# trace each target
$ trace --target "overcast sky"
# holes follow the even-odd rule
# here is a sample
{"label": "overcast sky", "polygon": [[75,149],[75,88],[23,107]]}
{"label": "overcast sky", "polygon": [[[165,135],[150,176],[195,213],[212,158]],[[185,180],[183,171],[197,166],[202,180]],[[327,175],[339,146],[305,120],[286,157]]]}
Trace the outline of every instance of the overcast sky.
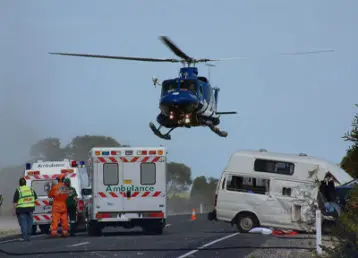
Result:
{"label": "overcast sky", "polygon": [[[164,144],[168,149],[170,160],[183,162],[192,168],[193,175],[219,176],[231,153],[239,149],[254,149],[265,148],[272,151],[298,153],[302,152],[339,163],[348,145],[340,137],[349,129],[356,107],[358,91],[358,58],[356,47],[358,42],[357,15],[358,1],[317,1],[255,1],[207,1],[202,0],[162,1],[67,1],[39,1],[0,0],[0,117],[1,121],[0,150],[0,167],[21,162],[27,157],[29,146],[37,140],[48,136],[59,137],[65,145],[75,136],[85,134],[110,135],[122,143],[136,146]],[[174,57],[173,53],[158,40],[159,35],[167,35],[189,55],[204,58],[247,56],[254,58],[248,60],[220,62],[211,71],[212,84],[221,88],[218,107],[222,111],[236,110],[240,114],[222,117],[220,128],[229,132],[228,138],[221,138],[206,128],[180,129],[173,131],[171,142],[157,138],[148,127],[149,121],[154,121],[159,111],[158,104],[160,89],[152,86],[151,77],[156,74],[161,80],[177,76],[180,65],[53,56],[47,53],[57,51],[151,57]],[[307,56],[259,57],[284,52],[307,51],[334,48],[335,52]],[[199,72],[205,77],[208,73],[207,66],[199,66]]]}

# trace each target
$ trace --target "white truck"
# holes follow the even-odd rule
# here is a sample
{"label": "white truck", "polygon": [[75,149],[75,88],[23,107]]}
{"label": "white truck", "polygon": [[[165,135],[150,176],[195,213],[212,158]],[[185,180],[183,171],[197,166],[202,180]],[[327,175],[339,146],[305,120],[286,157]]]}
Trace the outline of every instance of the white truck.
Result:
{"label": "white truck", "polygon": [[232,154],[225,169],[222,173],[216,189],[214,209],[208,216],[208,220],[220,220],[236,225],[240,232],[248,232],[253,228],[259,226],[308,231],[314,231],[315,211],[314,205],[318,205],[318,196],[319,188],[317,182],[322,181],[327,174],[333,176],[336,187],[352,180],[351,176],[338,166],[325,160],[301,154],[292,154],[269,152],[263,149],[259,151],[251,150],[238,151]]}
{"label": "white truck", "polygon": [[148,232],[156,234],[162,234],[165,226],[167,215],[166,172],[166,149],[163,147],[125,147],[107,148],[103,147],[101,148],[92,148],[89,153],[89,159],[88,164],[92,186],[92,195],[90,204],[88,206],[88,222],[87,229],[90,236],[100,235],[104,227],[117,227],[132,228],[138,226]]}
{"label": "white truck", "polygon": [[32,187],[37,194],[38,198],[35,203],[35,210],[33,214],[34,221],[33,228],[33,234],[35,234],[39,225],[40,232],[45,234],[49,233],[50,226],[52,221],[52,217],[51,213],[52,209],[48,196],[48,192],[51,188],[53,184],[57,184],[57,177],[62,174],[66,174],[66,177],[71,178],[71,186],[76,189],[78,196],[76,223],[77,223],[77,230],[85,230],[86,226],[85,207],[88,201],[88,195],[83,195],[84,190],[90,188],[87,170],[83,161],[79,162],[73,160],[65,159],[62,161],[45,161],[39,160],[34,163],[26,163],[26,168],[24,174],[28,186]]}

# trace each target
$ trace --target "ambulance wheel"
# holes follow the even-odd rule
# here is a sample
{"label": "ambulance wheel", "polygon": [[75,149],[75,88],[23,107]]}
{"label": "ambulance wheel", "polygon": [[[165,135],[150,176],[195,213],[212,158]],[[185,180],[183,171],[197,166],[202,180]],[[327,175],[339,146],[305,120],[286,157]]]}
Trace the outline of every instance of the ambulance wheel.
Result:
{"label": "ambulance wheel", "polygon": [[87,227],[87,231],[89,236],[100,236],[102,234],[102,230],[98,224],[94,221],[92,221],[88,223]]}
{"label": "ambulance wheel", "polygon": [[42,234],[49,234],[50,230],[50,225],[39,225],[40,230]]}

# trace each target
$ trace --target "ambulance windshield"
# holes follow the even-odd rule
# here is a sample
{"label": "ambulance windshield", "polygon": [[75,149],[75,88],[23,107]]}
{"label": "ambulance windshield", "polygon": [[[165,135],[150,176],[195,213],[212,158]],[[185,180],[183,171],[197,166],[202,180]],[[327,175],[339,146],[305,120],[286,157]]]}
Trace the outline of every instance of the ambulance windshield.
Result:
{"label": "ambulance windshield", "polygon": [[56,180],[34,180],[36,181],[32,181],[31,186],[34,190],[38,196],[47,196],[49,191],[53,185],[57,183]]}

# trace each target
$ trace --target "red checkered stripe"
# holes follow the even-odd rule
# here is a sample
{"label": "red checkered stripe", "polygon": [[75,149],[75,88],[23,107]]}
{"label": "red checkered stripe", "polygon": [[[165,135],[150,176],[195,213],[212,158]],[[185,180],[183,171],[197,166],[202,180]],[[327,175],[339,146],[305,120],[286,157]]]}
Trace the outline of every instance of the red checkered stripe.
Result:
{"label": "red checkered stripe", "polygon": [[[127,197],[126,194],[126,192],[118,192],[120,193],[112,192],[106,192],[108,193],[102,192],[98,192],[98,195],[103,198],[119,198],[120,196]],[[158,197],[161,193],[161,191],[157,191],[152,194],[150,193],[152,192],[147,191],[141,194],[141,192],[137,191],[135,193],[134,191],[132,195],[131,193],[131,197]]]}
{"label": "red checkered stripe", "polygon": [[143,163],[147,162],[151,162],[155,163],[159,161],[160,160],[160,156],[152,156],[154,157],[148,156],[141,157],[139,156],[134,156],[130,158],[128,157],[118,157],[120,158],[110,156],[108,157],[98,157],[97,160],[102,163],[119,163],[119,161],[121,161],[125,163],[130,163],[139,162]]}
{"label": "red checkered stripe", "polygon": [[36,206],[49,206],[50,204],[48,199],[44,199],[46,200],[36,200],[35,203]]}
{"label": "red checkered stripe", "polygon": [[[48,175],[44,174],[45,175],[35,175],[27,176],[29,175],[25,176],[26,181],[27,180],[31,180],[36,179],[34,180],[49,179],[57,179],[55,178],[61,175],[61,174]],[[69,173],[65,176],[67,177],[71,177],[70,178],[76,177],[76,173]]]}
{"label": "red checkered stripe", "polygon": [[52,217],[51,214],[40,214],[42,215],[35,214],[37,215],[33,215],[34,221],[38,222],[43,221],[47,221],[51,222],[52,221]]}

